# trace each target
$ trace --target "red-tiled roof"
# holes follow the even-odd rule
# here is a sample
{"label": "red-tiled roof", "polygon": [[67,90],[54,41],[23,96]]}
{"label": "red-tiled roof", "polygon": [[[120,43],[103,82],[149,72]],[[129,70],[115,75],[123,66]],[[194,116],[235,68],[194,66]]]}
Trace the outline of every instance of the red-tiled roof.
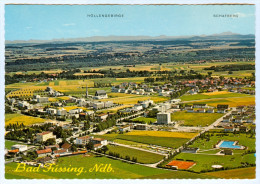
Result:
{"label": "red-tiled roof", "polygon": [[94,144],[94,147],[98,147],[102,145],[103,144]]}
{"label": "red-tiled roof", "polygon": [[55,150],[54,152],[55,154],[59,153],[63,153],[68,151],[66,149],[62,149],[60,150]]}
{"label": "red-tiled roof", "polygon": [[68,143],[64,143],[61,147],[64,149],[69,149],[71,146],[72,145]]}
{"label": "red-tiled roof", "polygon": [[46,131],[46,132],[39,133],[36,135],[45,135],[51,133],[50,131]]}
{"label": "red-tiled roof", "polygon": [[84,139],[82,140],[86,139],[89,139],[91,137],[87,136],[82,136],[84,137],[78,137],[78,139]]}
{"label": "red-tiled roof", "polygon": [[40,150],[35,151],[37,152],[37,154],[51,153],[52,151],[49,147],[48,149]]}

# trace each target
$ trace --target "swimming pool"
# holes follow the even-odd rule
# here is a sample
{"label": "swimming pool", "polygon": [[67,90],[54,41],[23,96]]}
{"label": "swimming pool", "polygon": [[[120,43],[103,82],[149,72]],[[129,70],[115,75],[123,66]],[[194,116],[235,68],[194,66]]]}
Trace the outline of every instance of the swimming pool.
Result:
{"label": "swimming pool", "polygon": [[228,148],[237,149],[241,149],[241,146],[235,145],[234,146],[235,141],[223,141],[219,147],[220,148]]}

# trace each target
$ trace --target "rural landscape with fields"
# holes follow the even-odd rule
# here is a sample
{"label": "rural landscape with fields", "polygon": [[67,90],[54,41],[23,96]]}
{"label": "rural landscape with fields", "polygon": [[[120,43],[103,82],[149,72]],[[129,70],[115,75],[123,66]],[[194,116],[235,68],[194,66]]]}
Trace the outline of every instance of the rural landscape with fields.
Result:
{"label": "rural landscape with fields", "polygon": [[216,34],[184,36],[99,36],[73,39],[33,40],[7,40],[5,46],[5,179],[11,179],[252,179],[256,178],[256,150],[255,79],[255,34],[237,34],[230,31]]}

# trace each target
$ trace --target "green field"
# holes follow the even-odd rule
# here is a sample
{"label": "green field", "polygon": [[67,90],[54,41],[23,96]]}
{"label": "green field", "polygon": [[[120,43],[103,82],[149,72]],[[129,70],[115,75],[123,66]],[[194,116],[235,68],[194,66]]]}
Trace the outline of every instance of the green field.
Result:
{"label": "green field", "polygon": [[255,170],[256,172],[256,168],[254,167],[250,167],[248,168],[244,168],[234,169],[230,170],[222,171],[213,172],[205,173],[206,175],[213,176],[226,179],[255,179],[256,175]]}
{"label": "green field", "polygon": [[6,140],[5,140],[5,148],[9,150],[12,148],[10,147],[16,144],[21,144],[14,141]]}
{"label": "green field", "polygon": [[175,112],[172,114],[171,115],[171,120],[174,121],[184,121],[183,124],[185,126],[206,126],[211,124],[221,117],[224,114],[214,113],[188,113],[184,111],[179,111],[181,112]]}
{"label": "green field", "polygon": [[132,120],[135,121],[148,124],[153,123],[154,123],[158,120],[154,118],[153,118],[139,117]]}
{"label": "green field", "polygon": [[168,137],[145,136],[127,135],[125,134],[105,134],[107,135],[98,136],[96,137],[101,137],[112,141],[115,139],[119,139],[132,141],[134,142],[147,144],[163,146],[164,147],[177,148],[181,146],[187,142],[191,138],[186,138]]}
{"label": "green field", "polygon": [[147,164],[154,163],[158,162],[164,158],[164,156],[162,155],[152,153],[139,150],[135,149],[127,148],[128,147],[119,146],[109,145],[108,147],[110,152],[119,153],[124,159],[126,155],[127,156],[130,156],[130,158],[134,157],[137,158],[137,162]]}
{"label": "green field", "polygon": [[225,93],[227,94],[223,94],[209,95],[202,94],[188,95],[183,95],[180,99],[183,101],[192,101],[197,100],[208,99],[223,98],[227,98],[238,97],[251,96],[247,94],[235,93]]}
{"label": "green field", "polygon": [[[40,172],[33,173],[23,172],[14,172],[17,166],[17,163],[10,163],[5,165],[5,177],[8,179],[69,179],[126,179],[149,178],[162,178],[160,179],[167,178],[217,178],[212,176],[208,176],[204,174],[198,174],[186,172],[182,171],[178,172],[147,167],[139,165],[134,164],[130,164],[117,160],[110,159],[106,157],[91,156],[89,157],[81,155],[76,156],[60,158],[56,166],[53,167],[64,167],[68,168],[71,164],[71,167],[78,167],[76,168],[84,167],[85,171],[88,171],[82,173],[77,176],[78,172],[69,172],[71,173],[63,172],[43,172],[43,169],[40,169]],[[89,169],[94,167],[96,163],[97,164],[110,164],[114,171],[110,172],[89,172]]]}

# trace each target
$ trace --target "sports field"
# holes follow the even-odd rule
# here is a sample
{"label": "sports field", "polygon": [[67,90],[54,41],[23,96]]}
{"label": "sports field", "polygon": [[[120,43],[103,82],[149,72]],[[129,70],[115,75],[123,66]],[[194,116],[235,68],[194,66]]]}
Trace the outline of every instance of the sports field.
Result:
{"label": "sports field", "polygon": [[171,114],[171,120],[174,121],[183,121],[183,125],[186,126],[203,126],[201,127],[207,126],[211,124],[221,117],[224,114],[214,113],[190,113],[183,111],[179,111],[181,112],[175,112]]}

